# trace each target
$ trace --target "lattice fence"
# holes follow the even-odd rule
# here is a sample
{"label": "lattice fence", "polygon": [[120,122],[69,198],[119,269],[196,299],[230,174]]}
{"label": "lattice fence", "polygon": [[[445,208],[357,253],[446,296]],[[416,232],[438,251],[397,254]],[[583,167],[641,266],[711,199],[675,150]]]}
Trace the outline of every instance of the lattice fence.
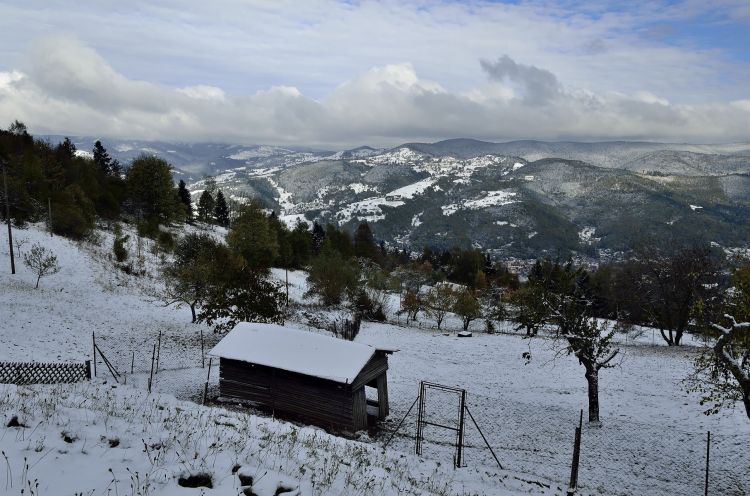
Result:
{"label": "lattice fence", "polygon": [[91,379],[91,375],[90,360],[83,363],[51,363],[29,362],[0,362],[0,383],[21,385],[40,384],[72,383]]}

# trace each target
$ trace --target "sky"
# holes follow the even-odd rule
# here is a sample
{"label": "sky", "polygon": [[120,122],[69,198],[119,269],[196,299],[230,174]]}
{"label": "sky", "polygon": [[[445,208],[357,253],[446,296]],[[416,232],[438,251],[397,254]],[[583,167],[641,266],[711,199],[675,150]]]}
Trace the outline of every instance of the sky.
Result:
{"label": "sky", "polygon": [[0,5],[0,128],[19,118],[35,134],[61,134],[130,139],[347,147],[466,137],[496,141],[519,139],[600,141],[616,139],[689,142],[750,142],[750,0],[594,1],[553,0],[523,1],[429,1],[227,0],[113,1],[4,0]]}

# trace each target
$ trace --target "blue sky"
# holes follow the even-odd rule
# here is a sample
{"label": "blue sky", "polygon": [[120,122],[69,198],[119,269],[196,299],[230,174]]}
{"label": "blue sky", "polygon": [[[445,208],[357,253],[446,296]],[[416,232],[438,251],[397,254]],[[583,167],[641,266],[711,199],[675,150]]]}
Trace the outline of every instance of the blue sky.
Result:
{"label": "blue sky", "polygon": [[[371,144],[472,135],[484,139],[655,139],[696,141],[748,141],[750,98],[750,7],[749,0],[592,2],[545,0],[529,2],[385,0],[380,2],[222,0],[113,1],[11,0],[0,3],[0,121],[21,118],[39,132],[88,133],[94,130],[116,136],[290,143]],[[208,119],[226,121],[222,127]]]}

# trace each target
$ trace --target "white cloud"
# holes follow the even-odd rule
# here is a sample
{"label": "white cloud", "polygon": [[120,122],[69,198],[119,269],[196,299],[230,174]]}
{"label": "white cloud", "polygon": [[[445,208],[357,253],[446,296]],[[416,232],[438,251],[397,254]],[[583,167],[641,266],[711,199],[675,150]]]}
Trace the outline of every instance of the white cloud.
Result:
{"label": "white cloud", "polygon": [[367,69],[336,86],[323,98],[312,98],[296,86],[272,85],[264,89],[243,94],[227,92],[213,85],[201,84],[172,88],[166,85],[128,78],[113,68],[99,53],[72,37],[47,37],[34,45],[23,70],[0,71],[0,118],[4,127],[17,118],[27,123],[33,132],[153,139],[204,140],[251,143],[324,145],[331,146],[367,144],[387,145],[409,140],[429,140],[463,136],[496,140],[530,138],[545,139],[656,139],[698,141],[746,141],[750,118],[747,100],[681,104],[644,88],[633,92],[601,92],[570,84],[550,70],[502,55],[484,59],[471,86],[454,90],[421,75],[414,64],[389,64]]}

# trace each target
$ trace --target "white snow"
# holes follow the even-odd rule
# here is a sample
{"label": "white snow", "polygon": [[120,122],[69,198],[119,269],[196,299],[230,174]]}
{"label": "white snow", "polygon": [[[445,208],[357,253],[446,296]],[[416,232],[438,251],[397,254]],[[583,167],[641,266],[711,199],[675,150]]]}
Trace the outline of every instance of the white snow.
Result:
{"label": "white snow", "polygon": [[486,191],[483,196],[468,200],[461,204],[451,204],[442,206],[443,215],[450,216],[460,209],[464,209],[475,210],[495,206],[502,206],[518,202],[512,199],[518,193],[505,190],[499,190],[495,191]]}
{"label": "white snow", "polygon": [[379,190],[374,186],[361,183],[351,183],[347,187],[357,194],[370,191],[376,192]]}
{"label": "white snow", "polygon": [[396,200],[409,199],[413,199],[414,196],[423,194],[423,193],[437,182],[437,178],[429,177],[392,191],[386,194],[386,198],[391,198]]}
{"label": "white snow", "polygon": [[376,222],[385,218],[381,206],[396,207],[404,205],[404,201],[392,200],[388,200],[384,197],[373,197],[358,202],[354,202],[347,205],[336,214],[336,218],[339,225],[342,225],[354,219],[361,221]]}
{"label": "white snow", "polygon": [[[0,360],[62,362],[90,360],[92,330],[109,359],[123,372],[135,352],[135,374],[127,374],[127,386],[115,384],[100,360],[98,381],[75,385],[21,387],[0,385],[0,450],[5,451],[12,477],[0,476],[0,493],[20,494],[25,464],[29,465],[27,480],[40,482],[37,494],[130,494],[131,474],[139,473],[140,481],[149,485],[148,493],[168,496],[241,494],[240,485],[230,469],[237,463],[270,488],[253,487],[259,496],[272,496],[271,482],[289,484],[302,495],[353,494],[413,495],[514,494],[562,494],[569,476],[573,435],[580,409],[586,406],[586,386],[582,368],[574,358],[558,355],[549,338],[523,339],[510,323],[498,323],[499,335],[482,333],[483,322],[472,323],[473,338],[457,339],[460,319],[450,314],[440,332],[421,313],[415,326],[365,323],[355,343],[401,349],[389,358],[388,378],[391,413],[379,433],[352,441],[234,407],[235,411],[176,400],[199,400],[208,370],[201,368],[200,331],[216,342],[208,327],[190,323],[189,309],[163,306],[143,292],[153,282],[148,276],[132,277],[114,268],[110,259],[112,234],[99,231],[100,246],[51,237],[39,226],[23,230],[14,229],[14,238],[28,240],[24,252],[36,241],[52,249],[59,257],[62,272],[43,279],[35,291],[33,275],[18,261],[17,275],[9,275],[7,250],[0,250]],[[691,371],[700,346],[666,347],[655,332],[621,343],[623,362],[600,373],[601,426],[590,426],[584,419],[580,479],[582,495],[702,494],[706,431],[712,431],[710,494],[748,494],[750,426],[741,406],[705,417],[698,393],[686,391],[683,381]],[[423,457],[414,456],[414,410],[386,450],[382,445],[415,400],[422,379],[468,389],[467,405],[506,469],[499,470],[472,423],[466,422],[466,468],[452,469],[453,437],[427,427]],[[176,486],[177,475],[205,470],[214,476],[214,489],[187,489]],[[146,394],[152,347],[162,331],[161,362],[152,394]],[[307,303],[305,272],[289,271],[290,297],[299,304]],[[144,268],[155,274],[159,257],[151,254],[152,242],[144,242]],[[455,411],[442,399],[428,413],[450,421]],[[14,414],[31,428],[4,427]],[[134,232],[128,230],[130,255],[136,269]],[[80,438],[71,444],[62,440],[62,431]],[[216,392],[216,368],[210,373],[210,390]],[[273,269],[273,278],[284,282],[284,270]],[[520,356],[529,350],[534,358],[527,364]],[[0,233],[0,246],[8,246],[4,228]],[[398,308],[398,294],[391,294],[392,310]],[[288,326],[305,327],[290,320]],[[120,445],[109,447],[115,437]]]}
{"label": "white snow", "polygon": [[93,159],[93,152],[77,149],[75,152],[75,156],[80,157],[86,158]]}
{"label": "white snow", "polygon": [[421,225],[423,223],[421,219],[421,217],[423,214],[423,212],[419,212],[421,213],[415,215],[412,219],[411,224],[413,227],[417,227]]}
{"label": "white snow", "polygon": [[208,353],[213,356],[266,366],[342,383],[352,383],[376,351],[373,347],[319,334],[293,329],[275,324],[249,323],[240,323]]}

